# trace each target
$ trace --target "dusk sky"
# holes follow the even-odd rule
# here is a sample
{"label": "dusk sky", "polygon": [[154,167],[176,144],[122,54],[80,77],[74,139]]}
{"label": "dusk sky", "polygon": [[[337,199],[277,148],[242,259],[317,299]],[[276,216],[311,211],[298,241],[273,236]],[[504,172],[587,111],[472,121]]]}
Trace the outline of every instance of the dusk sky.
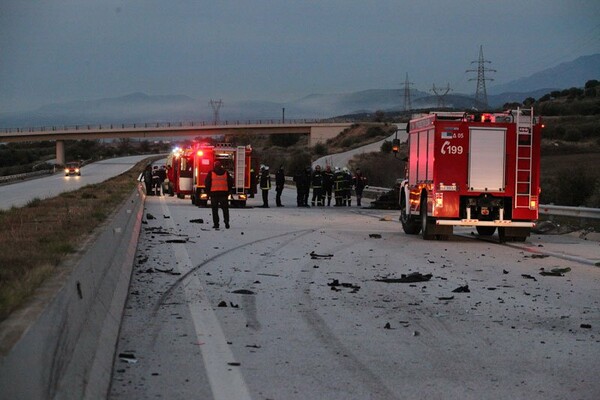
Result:
{"label": "dusk sky", "polygon": [[312,93],[347,93],[361,90],[402,88],[407,72],[413,89],[426,91],[449,84],[454,93],[474,93],[476,73],[464,73],[468,69],[475,68],[481,44],[489,67],[497,70],[488,85],[505,83],[586,55],[600,53],[600,0],[505,0],[501,1],[439,0],[323,0],[315,1],[271,0],[221,1],[161,0],[1,0],[0,5],[0,113],[34,109],[44,104],[115,97],[135,92],[157,95],[183,94],[198,99],[293,101]]}

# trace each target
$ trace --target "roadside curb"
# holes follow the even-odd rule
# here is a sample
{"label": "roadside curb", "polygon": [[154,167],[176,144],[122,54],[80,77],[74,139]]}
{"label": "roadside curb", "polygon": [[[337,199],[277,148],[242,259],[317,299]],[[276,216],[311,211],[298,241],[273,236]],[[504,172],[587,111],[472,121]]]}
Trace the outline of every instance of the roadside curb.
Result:
{"label": "roadside curb", "polygon": [[105,398],[109,388],[116,344],[118,337],[122,313],[126,301],[143,214],[144,196],[138,187],[89,241],[82,246],[83,253],[54,278],[42,286],[29,306],[2,322],[0,332],[0,399],[59,399]]}

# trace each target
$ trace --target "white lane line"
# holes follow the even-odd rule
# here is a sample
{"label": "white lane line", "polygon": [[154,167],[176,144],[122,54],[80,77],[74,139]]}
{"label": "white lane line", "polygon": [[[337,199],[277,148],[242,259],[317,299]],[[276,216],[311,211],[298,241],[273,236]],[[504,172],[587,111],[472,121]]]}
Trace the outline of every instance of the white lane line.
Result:
{"label": "white lane line", "polygon": [[[194,325],[205,367],[211,389],[215,400],[252,399],[239,367],[231,351],[221,327],[208,298],[200,281],[195,274],[191,274],[183,287]],[[193,268],[191,260],[184,244],[172,243],[173,249],[177,262],[176,266],[182,274]],[[165,216],[170,216],[164,220],[169,227],[175,231],[175,226],[165,202],[161,197],[162,210]]]}

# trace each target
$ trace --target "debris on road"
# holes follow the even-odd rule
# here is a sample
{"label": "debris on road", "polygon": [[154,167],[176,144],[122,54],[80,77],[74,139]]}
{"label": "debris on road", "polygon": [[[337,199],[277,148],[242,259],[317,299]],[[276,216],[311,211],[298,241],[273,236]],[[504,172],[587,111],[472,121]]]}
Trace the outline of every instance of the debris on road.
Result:
{"label": "debris on road", "polygon": [[148,213],[147,212],[146,217],[148,220],[152,220],[156,218],[150,213]]}
{"label": "debris on road", "polygon": [[454,293],[469,293],[470,291],[468,284],[461,286],[451,291]]}
{"label": "debris on road", "polygon": [[221,301],[218,305],[218,307],[227,307],[227,303],[225,301]]}
{"label": "debris on road", "polygon": [[193,219],[188,222],[192,223],[196,223],[203,224],[204,222],[204,220],[200,218],[201,219]]}
{"label": "debris on road", "polygon": [[375,280],[379,282],[390,283],[409,283],[424,282],[428,281],[432,278],[432,274],[422,274],[418,272],[414,272],[409,274],[401,274],[401,278],[380,278]]}
{"label": "debris on road", "polygon": [[333,257],[333,254],[318,254],[313,251],[312,250],[310,254],[309,254],[311,257],[311,259],[329,259]]}
{"label": "debris on road", "polygon": [[446,301],[453,300],[454,298],[454,296],[449,296],[445,297],[438,297],[438,300],[442,301]]}
{"label": "debris on road", "polygon": [[186,239],[168,239],[170,240],[166,240],[165,243],[180,243],[184,244],[188,242],[188,240]]}
{"label": "debris on road", "polygon": [[538,280],[533,276],[528,274],[521,274],[522,277],[526,279],[530,279],[536,281]]}
{"label": "debris on road", "polygon": [[340,283],[338,279],[334,279],[331,283],[327,283],[327,285],[331,287],[331,290],[338,291],[339,291],[338,287],[342,287],[352,289],[351,293],[356,293],[360,288],[360,286],[349,283]]}
{"label": "debris on road", "polygon": [[239,290],[235,290],[231,292],[235,294],[249,295],[253,295],[256,293],[250,290],[244,289],[237,289]]}
{"label": "debris on road", "polygon": [[391,324],[388,322],[387,322],[384,327],[384,329],[391,329]]}
{"label": "debris on road", "polygon": [[382,238],[382,235],[380,234],[369,234],[369,237],[372,238],[378,239]]}
{"label": "debris on road", "polygon": [[540,275],[545,276],[556,276],[560,277],[564,276],[564,274],[571,271],[571,270],[570,266],[565,268],[554,268],[549,271],[548,271],[543,268],[541,268],[541,270]]}
{"label": "debris on road", "polygon": [[122,361],[127,363],[134,364],[138,362],[138,361],[134,354],[130,353],[119,353],[118,358]]}
{"label": "debris on road", "polygon": [[160,272],[172,275],[181,275],[181,273],[179,272],[175,272],[173,268],[162,270],[164,269],[154,268],[154,270]]}
{"label": "debris on road", "polygon": [[592,328],[591,324],[580,324],[580,327],[586,329],[590,329]]}

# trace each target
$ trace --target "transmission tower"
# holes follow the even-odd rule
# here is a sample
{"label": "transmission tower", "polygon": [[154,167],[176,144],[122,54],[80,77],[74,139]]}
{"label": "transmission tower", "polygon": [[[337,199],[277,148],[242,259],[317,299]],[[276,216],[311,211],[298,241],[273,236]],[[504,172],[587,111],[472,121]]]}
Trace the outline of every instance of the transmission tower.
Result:
{"label": "transmission tower", "polygon": [[470,69],[465,72],[477,72],[477,78],[472,78],[468,80],[470,81],[477,80],[477,87],[475,95],[475,99],[477,103],[482,104],[486,109],[488,106],[487,94],[485,81],[488,80],[493,81],[494,79],[485,77],[485,72],[496,72],[496,70],[485,67],[485,63],[491,63],[491,61],[485,60],[483,54],[482,45],[480,45],[479,57],[478,61],[472,61],[471,64],[477,63],[477,69]]}
{"label": "transmission tower", "polygon": [[216,100],[212,100],[212,98],[209,102],[209,104],[212,108],[213,112],[213,125],[218,125],[220,121],[219,116],[220,108],[222,107],[223,103],[222,99]]}
{"label": "transmission tower", "polygon": [[404,88],[404,111],[410,111],[412,108],[410,91],[411,93],[410,87],[413,83],[409,81],[408,77],[408,73],[406,73],[406,76],[404,84],[403,82]]}
{"label": "transmission tower", "polygon": [[[452,90],[449,85],[449,83],[448,83],[446,88],[436,88],[434,83],[431,91],[436,95],[437,99],[437,103],[439,108],[445,108],[445,96]],[[445,92],[441,93],[442,89]]]}

